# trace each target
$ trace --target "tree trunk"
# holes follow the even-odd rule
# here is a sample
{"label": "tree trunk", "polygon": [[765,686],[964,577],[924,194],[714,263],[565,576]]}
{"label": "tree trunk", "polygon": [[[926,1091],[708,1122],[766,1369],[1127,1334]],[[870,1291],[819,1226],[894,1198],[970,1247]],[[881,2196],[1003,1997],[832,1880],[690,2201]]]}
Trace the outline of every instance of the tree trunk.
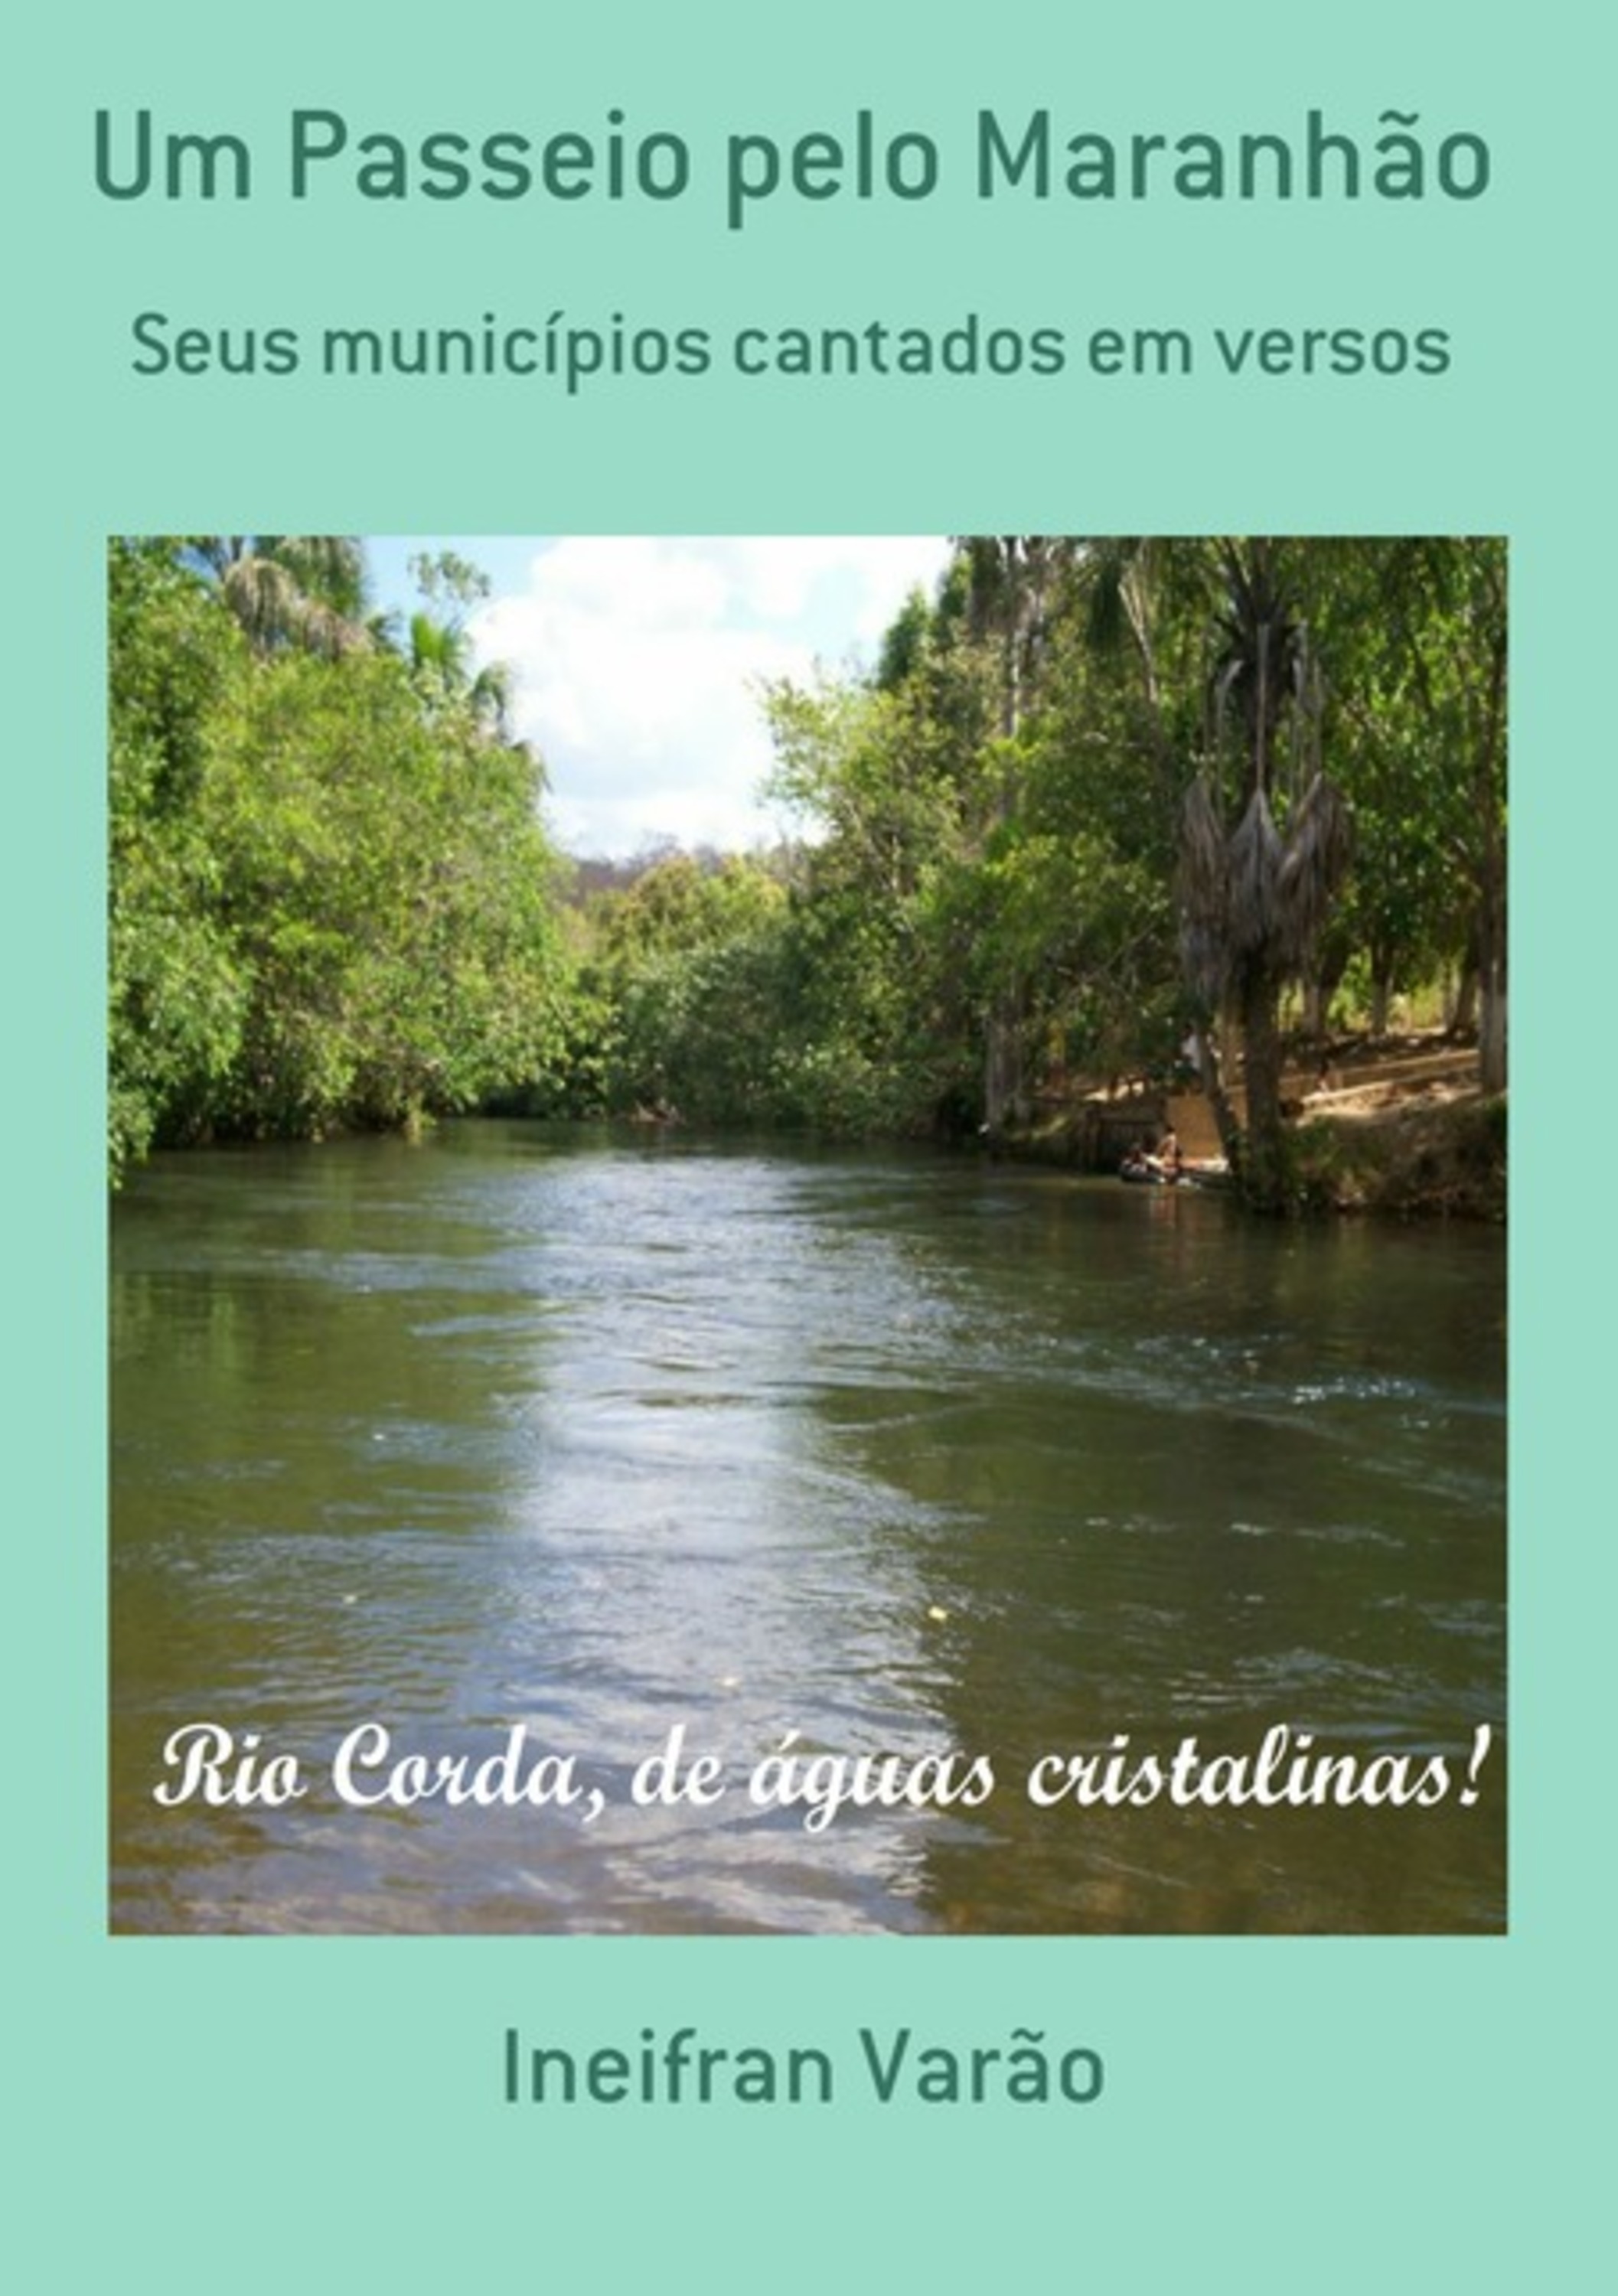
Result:
{"label": "tree trunk", "polygon": [[1507,1089],[1507,972],[1504,886],[1505,863],[1500,840],[1491,837],[1482,874],[1478,923],[1480,1017],[1479,1021],[1479,1081],[1485,1095],[1499,1095]]}
{"label": "tree trunk", "polygon": [[[1001,602],[1000,736],[1006,747],[1001,780],[990,814],[991,830],[1002,827],[1015,816],[1020,792],[1010,766],[1022,719],[1029,666],[1026,656],[1031,621],[1038,619],[1042,594],[1039,578],[1031,578],[1026,554],[1017,537],[1000,537],[1000,573],[1007,593]],[[1023,1079],[1019,1021],[1023,1000],[1023,983],[1016,978],[993,994],[984,1026],[984,1131],[991,1141],[998,1139],[1019,1111]]]}
{"label": "tree trunk", "polygon": [[1223,1085],[1217,1063],[1205,1049],[1202,1064],[1204,1089],[1212,1111],[1222,1152],[1234,1170],[1239,1155],[1239,1128],[1234,1109]]}
{"label": "tree trunk", "polygon": [[1450,1034],[1460,1035],[1473,1029],[1477,1024],[1479,983],[1477,964],[1474,956],[1467,955],[1458,972],[1447,1021],[1447,1027]]}
{"label": "tree trunk", "polygon": [[1503,969],[1495,967],[1491,977],[1485,979],[1481,999],[1480,1044],[1480,1084],[1484,1095],[1498,1095],[1507,1090],[1507,995]]}
{"label": "tree trunk", "polygon": [[1213,1115],[1221,1151],[1234,1168],[1238,1151],[1239,1127],[1223,1080],[1222,1065],[1210,1029],[1198,1023],[1193,1029],[1196,1050],[1196,1064],[1200,1084]]}
{"label": "tree trunk", "polygon": [[1507,974],[1503,925],[1499,914],[1494,886],[1487,886],[1480,922],[1479,1007],[1479,1082],[1483,1094],[1495,1096],[1506,1091],[1507,1081]]}
{"label": "tree trunk", "polygon": [[1374,1040],[1381,1040],[1388,1035],[1393,989],[1391,970],[1386,969],[1373,951],[1372,959],[1371,1003],[1369,1019],[1370,1035]]}
{"label": "tree trunk", "polygon": [[984,1130],[992,1139],[1001,1135],[1014,1111],[1020,1090],[1019,1046],[1014,998],[1003,994],[990,1010],[985,1029],[984,1094]]}
{"label": "tree trunk", "polygon": [[1280,1086],[1281,1051],[1278,1021],[1279,982],[1268,966],[1251,964],[1242,986],[1240,1005],[1243,1037],[1246,1121],[1241,1144],[1239,1177],[1244,1195],[1254,1209],[1271,1212],[1285,1209],[1286,1199],[1286,1160]]}
{"label": "tree trunk", "polygon": [[1338,936],[1328,942],[1328,954],[1318,955],[1304,985],[1303,1026],[1310,1040],[1324,1049],[1327,1034],[1331,1004],[1341,986],[1347,966],[1347,953]]}

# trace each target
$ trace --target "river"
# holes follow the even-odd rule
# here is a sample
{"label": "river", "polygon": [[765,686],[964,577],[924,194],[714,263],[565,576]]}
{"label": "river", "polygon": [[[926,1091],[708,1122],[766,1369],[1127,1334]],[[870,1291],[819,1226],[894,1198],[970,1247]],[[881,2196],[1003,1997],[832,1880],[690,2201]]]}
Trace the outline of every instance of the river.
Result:
{"label": "river", "polygon": [[[923,1152],[829,1151],[468,1120],[431,1136],[159,1156],[115,1200],[111,1249],[111,1925],[119,1931],[259,1932],[1458,1932],[1505,1925],[1505,1238],[1482,1227],[1256,1224],[1218,1198]],[[408,1799],[443,1757],[472,1797]],[[187,1781],[186,1745],[219,1757]]]}

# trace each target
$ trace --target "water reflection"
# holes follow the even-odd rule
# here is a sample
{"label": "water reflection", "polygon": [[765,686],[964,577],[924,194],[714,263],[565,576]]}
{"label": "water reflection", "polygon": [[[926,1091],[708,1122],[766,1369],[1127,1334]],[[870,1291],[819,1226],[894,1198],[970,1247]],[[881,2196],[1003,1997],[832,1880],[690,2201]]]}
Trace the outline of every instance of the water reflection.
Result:
{"label": "water reflection", "polygon": [[[1269,1229],[1235,1221],[1220,1202],[930,1158],[766,1153],[468,1124],[418,1151],[387,1143],[159,1160],[116,1208],[113,1285],[113,1919],[121,1927],[201,1929],[1190,1930],[1491,1929],[1504,1921],[1503,1753],[1475,1809],[1034,1809],[1021,1787],[1040,1754],[1178,1742],[1246,1751],[1277,1720],[1343,1748],[1464,1749],[1504,1705],[1503,1246],[1493,1234]],[[371,1716],[411,1748],[486,1755],[520,1722],[534,1748],[576,1753],[607,1803],[595,1824],[554,1809],[345,1809],[320,1783],[333,1742]],[[843,1812],[824,1833],[747,1800],[747,1777],[793,1731],[799,1750],[918,1757],[951,1747],[992,1756],[1000,1789],[979,1810]],[[316,1787],[290,1809],[159,1809],[151,1796],[168,1732],[201,1716],[303,1755]],[[686,1751],[720,1758],[728,1791],[711,1808],[628,1805],[636,1767],[683,1726]]]}

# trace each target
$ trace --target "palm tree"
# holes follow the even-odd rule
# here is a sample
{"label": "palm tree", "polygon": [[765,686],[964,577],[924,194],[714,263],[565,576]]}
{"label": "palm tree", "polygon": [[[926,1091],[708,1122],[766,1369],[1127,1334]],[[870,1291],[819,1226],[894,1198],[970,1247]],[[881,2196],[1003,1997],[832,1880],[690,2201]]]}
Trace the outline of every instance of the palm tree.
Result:
{"label": "palm tree", "polygon": [[1226,1142],[1238,1154],[1245,1193],[1257,1206],[1277,1209],[1286,1194],[1277,1012],[1282,988],[1304,970],[1346,869],[1350,840],[1349,810],[1320,763],[1321,678],[1285,573],[1284,545],[1268,537],[1211,545],[1221,599],[1211,690],[1211,745],[1184,800],[1180,832],[1179,900],[1182,962],[1189,988],[1205,1011],[1230,1004],[1240,1021],[1247,1115],[1243,1138]]}
{"label": "palm tree", "polygon": [[259,656],[296,650],[333,658],[370,646],[374,637],[365,622],[365,584],[363,549],[357,537],[208,536],[186,537],[185,554],[209,575]]}
{"label": "palm tree", "polygon": [[1195,770],[1180,802],[1178,886],[1181,965],[1188,996],[1203,1021],[1232,1009],[1243,1039],[1246,1115],[1241,1128],[1211,1056],[1204,1059],[1204,1080],[1223,1144],[1254,1203],[1274,1209],[1286,1194],[1278,1013],[1282,988],[1306,972],[1348,865],[1349,809],[1319,762],[1323,681],[1297,590],[1298,547],[1270,538],[1116,537],[1088,545],[1084,557],[1090,642],[1105,647],[1127,643],[1136,657],[1154,750],[1166,782],[1182,779],[1187,729],[1173,725],[1159,657],[1168,631],[1203,628],[1209,647],[1205,719]]}
{"label": "palm tree", "polygon": [[510,739],[513,677],[509,664],[493,661],[474,671],[472,666],[472,648],[464,628],[457,622],[443,622],[423,610],[411,616],[408,636],[408,660],[419,689],[437,705],[464,709],[480,733],[503,744]]}
{"label": "palm tree", "polygon": [[[967,617],[973,636],[997,648],[999,734],[1007,749],[1014,741],[1038,685],[1055,589],[1078,545],[1067,537],[995,536],[953,538],[967,570]],[[985,1024],[984,1070],[984,1129],[991,1139],[999,1134],[1022,1093],[1021,1029],[1024,1000],[1023,983],[1003,983],[991,1000]],[[998,786],[988,830],[1002,827],[1016,810],[1016,791],[1006,763]]]}
{"label": "palm tree", "polygon": [[1072,560],[1076,545],[1067,537],[997,536],[955,537],[968,570],[968,614],[973,635],[998,647],[1001,734],[1007,740],[1014,738],[1037,683],[1057,579]]}

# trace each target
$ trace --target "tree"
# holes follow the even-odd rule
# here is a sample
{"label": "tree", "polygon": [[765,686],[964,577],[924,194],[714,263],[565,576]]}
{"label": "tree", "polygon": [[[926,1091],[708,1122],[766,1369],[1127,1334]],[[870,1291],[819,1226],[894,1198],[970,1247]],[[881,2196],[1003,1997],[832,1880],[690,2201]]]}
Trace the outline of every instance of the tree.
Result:
{"label": "tree", "polygon": [[587,909],[591,948],[582,987],[610,1021],[601,1033],[602,1090],[608,1110],[725,1123],[770,1123],[793,1116],[782,1086],[779,1052],[791,996],[785,976],[787,894],[778,876],[759,862],[731,857],[706,869],[694,856],[675,852],[653,861],[627,889],[596,894]]}
{"label": "tree", "polygon": [[[968,624],[973,634],[994,649],[998,665],[1000,767],[985,833],[990,845],[1016,811],[1015,746],[1039,676],[1056,586],[1076,547],[1071,539],[1047,537],[998,536],[958,537],[956,545],[966,570]],[[1007,1117],[1025,1098],[1021,1039],[1026,988],[1023,979],[1014,974],[992,985],[984,1023],[983,1103],[985,1129],[992,1138],[1003,1129]]]}
{"label": "tree", "polygon": [[1219,543],[1217,562],[1223,597],[1213,679],[1214,720],[1211,750],[1190,783],[1182,816],[1179,886],[1182,949],[1188,984],[1206,1006],[1228,999],[1238,1015],[1243,1038],[1245,1123],[1239,1146],[1243,1185],[1250,1201],[1261,1209],[1278,1209],[1286,1197],[1278,1010],[1282,988],[1301,975],[1344,873],[1349,853],[1349,816],[1340,791],[1320,767],[1321,688],[1306,627],[1288,579],[1285,545],[1260,538]]}
{"label": "tree", "polygon": [[[1291,1193],[1280,1090],[1282,995],[1295,981],[1319,1002],[1358,944],[1381,988],[1429,977],[1462,936],[1495,951],[1493,1013],[1504,1013],[1504,562],[1491,545],[1318,537],[964,537],[932,607],[909,600],[887,636],[875,675],[769,693],[778,791],[814,812],[825,832],[801,862],[801,916],[816,929],[805,992],[821,999],[817,1044],[898,1046],[890,1073],[916,1084],[926,1067],[956,1106],[967,1039],[977,1036],[976,1112],[1001,1121],[1074,1062],[1107,1071],[1169,1054],[1193,1017],[1206,1025],[1223,1013],[1242,1046],[1246,1110],[1204,1064],[1216,1116],[1254,1201],[1275,1207]],[[858,958],[858,979],[839,971],[832,917]]]}
{"label": "tree", "polygon": [[1507,1086],[1507,556],[1503,540],[1489,537],[1424,537],[1383,545],[1379,619],[1382,676],[1370,691],[1381,709],[1401,710],[1409,729],[1400,745],[1407,792],[1416,774],[1425,794],[1422,829],[1435,849],[1440,887],[1433,898],[1476,971],[1480,992],[1479,1080],[1485,1093],[1499,1094]]}
{"label": "tree", "polygon": [[218,729],[208,807],[222,903],[252,988],[241,1051],[215,1122],[235,1132],[307,1135],[345,1124],[409,1126],[432,1112],[467,1107],[497,1086],[532,1073],[555,1049],[563,969],[554,919],[553,859],[538,822],[538,768],[523,750],[489,746],[465,728],[424,714],[407,666],[382,652],[328,661],[295,654],[260,668],[236,711]]}
{"label": "tree", "polygon": [[260,657],[293,648],[333,659],[370,645],[374,636],[365,619],[365,592],[363,547],[355,537],[220,536],[187,537],[188,556],[217,584],[219,594]]}
{"label": "tree", "polygon": [[249,671],[247,648],[236,628],[166,545],[117,539],[109,554],[108,1162],[115,1185],[177,1112],[204,1106],[221,1088],[240,1048],[247,985],[216,898],[216,857],[201,803],[214,713],[238,691]]}
{"label": "tree", "polygon": [[474,668],[473,650],[466,622],[467,612],[489,594],[489,577],[452,551],[413,555],[409,569],[426,603],[409,621],[407,655],[419,688],[429,708],[463,710],[474,726],[498,742],[510,740],[513,687],[512,669],[505,662],[490,662]]}
{"label": "tree", "polygon": [[490,732],[464,698],[424,692],[413,668],[385,646],[310,650],[292,641],[251,644],[193,542],[115,543],[111,556],[110,1102],[113,1171],[152,1144],[218,1136],[301,1137],[348,1124],[407,1126],[555,1066],[566,1030],[571,977],[556,921],[555,862],[538,821],[539,760]]}
{"label": "tree", "polygon": [[[1253,1202],[1274,1209],[1286,1195],[1278,1015],[1282,988],[1306,972],[1348,865],[1349,812],[1340,790],[1322,769],[1321,728],[1326,687],[1303,591],[1320,566],[1319,545],[1264,538],[1121,540],[1098,546],[1088,565],[1090,638],[1105,647],[1130,644],[1162,757],[1189,777],[1180,806],[1176,878],[1182,968],[1187,996],[1204,1022],[1228,1004],[1242,1034],[1245,1119],[1239,1138],[1234,1111],[1210,1060],[1203,1068],[1222,1136]],[[1163,630],[1190,628],[1201,661],[1200,726],[1187,715],[1184,648],[1177,648],[1179,676],[1165,678]]]}
{"label": "tree", "polygon": [[793,888],[793,1004],[784,1049],[803,1106],[843,1129],[908,1132],[978,1120],[982,1066],[982,1015],[994,986],[979,967],[985,945],[969,906],[996,739],[994,685],[981,649],[953,613],[935,612],[922,631],[907,607],[906,665],[893,674],[896,649],[887,649],[875,677],[821,678],[810,688],[783,682],[766,688],[765,705],[777,759],[770,792],[808,817],[817,832],[796,855]]}

